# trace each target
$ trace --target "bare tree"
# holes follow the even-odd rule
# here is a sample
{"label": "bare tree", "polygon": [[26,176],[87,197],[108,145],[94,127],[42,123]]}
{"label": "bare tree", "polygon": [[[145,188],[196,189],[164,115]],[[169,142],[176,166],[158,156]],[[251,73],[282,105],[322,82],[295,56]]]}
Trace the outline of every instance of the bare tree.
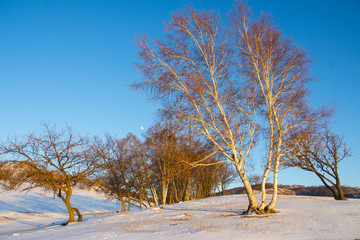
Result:
{"label": "bare tree", "polygon": [[153,200],[156,207],[158,204],[157,194],[152,192],[153,184],[152,180],[155,178],[152,175],[152,170],[150,165],[151,161],[148,157],[147,152],[146,145],[142,142],[133,134],[129,133],[126,138],[127,142],[127,148],[128,154],[130,161],[128,167],[132,176],[134,188],[133,192],[135,199],[137,199],[139,203],[140,209],[144,204],[144,198],[148,203],[150,207],[152,205],[147,193],[147,189],[151,191],[153,196]]}
{"label": "bare tree", "polygon": [[258,190],[259,188],[257,187],[261,184],[262,180],[262,176],[257,174],[252,174],[248,176],[249,180],[249,181],[251,185],[253,188],[254,189]]}
{"label": "bare tree", "polygon": [[339,163],[346,158],[351,156],[351,151],[346,145],[342,137],[332,133],[327,129],[326,130],[311,136],[302,142],[300,153],[285,164],[286,167],[297,167],[316,174],[327,189],[330,190],[336,200],[347,200],[342,191],[338,169],[339,167]]}
{"label": "bare tree", "polygon": [[96,157],[90,146],[88,138],[77,135],[75,135],[70,127],[58,130],[56,127],[50,127],[44,123],[42,133],[38,135],[30,134],[22,138],[14,138],[5,143],[2,143],[0,148],[1,154],[8,158],[9,161],[19,167],[24,172],[23,179],[18,179],[17,183],[20,185],[26,182],[29,183],[33,182],[37,186],[48,187],[52,189],[59,189],[59,196],[65,204],[69,214],[69,218],[66,224],[71,222],[75,222],[74,215],[75,211],[78,216],[78,222],[82,221],[82,216],[79,210],[71,205],[70,201],[73,188],[76,184],[93,174],[97,167]]}
{"label": "bare tree", "polygon": [[145,143],[148,147],[149,152],[148,157],[150,157],[151,165],[153,170],[157,175],[158,182],[160,186],[160,192],[162,206],[166,204],[170,185],[174,177],[177,173],[179,158],[181,154],[181,147],[178,143],[177,139],[174,133],[170,130],[165,128],[161,128],[159,123],[152,128],[149,129],[146,135],[146,141]]}
{"label": "bare tree", "polygon": [[[221,194],[225,195],[225,191],[230,185],[230,184],[234,182],[236,178],[236,173],[230,164],[221,164],[217,170],[217,174],[216,172],[215,175],[218,176]],[[249,180],[249,181],[251,185],[250,177]]]}
{"label": "bare tree", "polygon": [[[241,2],[237,2],[234,9],[229,16],[231,20],[232,43],[234,47],[239,65],[239,70],[247,80],[257,85],[258,95],[263,106],[261,110],[267,122],[266,132],[268,143],[267,163],[264,172],[261,185],[262,195],[262,200],[258,210],[261,212],[275,212],[274,208],[276,203],[277,195],[278,169],[281,163],[287,161],[286,152],[290,150],[284,147],[284,139],[291,136],[295,147],[301,138],[296,138],[294,133],[298,132],[308,124],[316,120],[329,114],[330,110],[322,109],[315,111],[308,107],[306,99],[308,92],[306,85],[311,79],[308,74],[309,66],[309,61],[306,52],[299,47],[293,44],[291,40],[285,37],[278,28],[274,26],[270,16],[263,15],[257,20],[252,20],[250,8]],[[266,196],[265,186],[268,174],[272,169],[274,173],[273,184],[274,188],[272,200],[268,206],[266,206]]]}
{"label": "bare tree", "polygon": [[96,137],[95,146],[98,155],[101,159],[101,168],[102,170],[99,174],[99,178],[104,184],[103,188],[104,192],[113,197],[119,200],[122,204],[122,211],[131,210],[131,195],[134,180],[132,176],[130,167],[131,163],[131,159],[128,147],[127,146],[129,138],[120,139],[114,138],[108,135],[107,134],[104,141]]}
{"label": "bare tree", "polygon": [[138,39],[139,53],[141,61],[137,66],[144,76],[145,80],[133,85],[136,89],[147,90],[156,99],[164,99],[164,106],[163,113],[169,117],[176,125],[190,128],[212,142],[217,151],[211,154],[221,153],[227,161],[233,163],[246,189],[249,202],[248,212],[256,211],[257,203],[251,187],[246,176],[245,162],[254,145],[254,141],[258,127],[256,121],[256,103],[253,92],[254,85],[245,86],[238,78],[233,77],[229,74],[232,69],[232,52],[228,44],[228,40],[221,28],[218,16],[212,12],[204,11],[196,11],[190,8],[172,15],[171,22],[167,23],[167,41],[156,41],[156,48],[151,48],[145,37]]}

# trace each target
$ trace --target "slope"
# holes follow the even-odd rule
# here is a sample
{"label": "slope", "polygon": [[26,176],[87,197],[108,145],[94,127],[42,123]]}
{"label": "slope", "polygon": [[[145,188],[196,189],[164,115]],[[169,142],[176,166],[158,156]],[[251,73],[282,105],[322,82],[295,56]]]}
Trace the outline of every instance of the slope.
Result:
{"label": "slope", "polygon": [[[83,223],[76,223],[65,226],[56,226],[0,235],[0,238],[15,239],[60,239],[128,239],[132,240],[139,239],[220,239],[294,239],[353,239],[360,238],[360,200],[356,199],[349,201],[336,201],[329,197],[287,196],[279,196],[279,201],[277,207],[279,213],[270,215],[258,216],[254,215],[246,216],[240,215],[241,211],[246,209],[246,195],[235,195],[216,197],[170,205],[158,208],[144,209],[137,209],[125,213],[115,212],[104,215],[85,215]],[[89,211],[93,213],[102,210],[110,211],[116,209],[116,204],[108,208],[97,206],[100,200],[93,200],[91,196],[83,196],[79,201],[88,201]],[[59,220],[57,209],[50,210],[49,206],[42,214],[46,214],[55,222]],[[29,216],[28,221],[34,224],[40,224],[36,214]],[[3,202],[16,205],[13,199],[2,199]],[[1,215],[13,213],[12,209],[5,212],[1,211]],[[74,195],[74,205],[77,200]],[[117,209],[121,209],[119,204]],[[25,202],[21,203],[25,206]]]}

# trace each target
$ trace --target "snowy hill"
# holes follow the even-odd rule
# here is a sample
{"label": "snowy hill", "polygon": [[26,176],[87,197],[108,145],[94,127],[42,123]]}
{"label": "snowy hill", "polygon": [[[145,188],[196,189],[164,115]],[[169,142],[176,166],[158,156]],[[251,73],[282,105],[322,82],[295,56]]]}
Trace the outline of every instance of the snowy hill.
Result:
{"label": "snowy hill", "polygon": [[329,197],[287,196],[279,196],[277,208],[280,212],[276,214],[259,216],[254,215],[248,216],[239,215],[247,206],[247,200],[246,195],[235,195],[216,197],[170,205],[159,208],[143,209],[137,209],[124,213],[115,211],[121,209],[120,203],[105,201],[104,197],[93,192],[77,190],[74,194],[72,203],[84,213],[84,222],[61,226],[52,224],[66,221],[66,208],[61,204],[56,204],[57,199],[53,199],[51,194],[45,196],[38,192],[25,194],[20,192],[0,193],[0,239],[128,239],[132,240],[139,239],[232,239],[351,239],[360,238],[360,200],[356,199],[349,201],[336,201]]}
{"label": "snowy hill", "polygon": [[[67,221],[68,215],[65,205],[60,198],[56,197],[54,198],[52,192],[46,192],[40,187],[29,192],[0,190],[0,238],[10,232],[20,231],[59,224]],[[107,201],[104,195],[93,191],[75,189],[71,201],[72,205],[78,208],[85,218],[88,216],[110,213],[121,209],[121,204],[117,202]]]}

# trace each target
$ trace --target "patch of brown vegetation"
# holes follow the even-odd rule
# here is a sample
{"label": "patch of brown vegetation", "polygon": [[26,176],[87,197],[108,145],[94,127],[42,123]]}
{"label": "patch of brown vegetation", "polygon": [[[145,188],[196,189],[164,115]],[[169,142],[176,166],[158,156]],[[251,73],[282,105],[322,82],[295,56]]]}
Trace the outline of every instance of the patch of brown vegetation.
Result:
{"label": "patch of brown vegetation", "polygon": [[273,215],[265,214],[261,214],[263,215],[241,215],[240,218],[264,218],[273,217]]}
{"label": "patch of brown vegetation", "polygon": [[201,221],[197,221],[199,222],[196,222],[195,226],[194,226],[195,228],[203,231],[216,232],[219,230],[219,227],[215,225],[209,223],[205,223]]}
{"label": "patch of brown vegetation", "polygon": [[215,217],[226,217],[239,216],[238,214],[233,213],[230,213],[226,214],[221,214]]}
{"label": "patch of brown vegetation", "polygon": [[170,221],[185,221],[193,219],[191,218],[179,218],[175,219],[170,219]]}

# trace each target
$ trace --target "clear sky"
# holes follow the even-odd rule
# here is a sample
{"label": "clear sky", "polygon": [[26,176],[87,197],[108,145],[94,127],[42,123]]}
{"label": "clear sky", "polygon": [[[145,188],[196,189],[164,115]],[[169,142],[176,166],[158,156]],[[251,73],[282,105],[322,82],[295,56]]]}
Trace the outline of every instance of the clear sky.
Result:
{"label": "clear sky", "polygon": [[[164,21],[169,20],[171,14],[191,1],[131,0],[105,1],[65,0],[34,1],[30,0],[0,0],[0,101],[1,107],[0,130],[0,138],[4,140],[14,135],[20,135],[39,130],[42,121],[60,125],[67,123],[81,133],[102,136],[105,132],[122,138],[129,132],[141,136],[143,126],[145,130],[153,123],[159,106],[152,102],[147,102],[147,96],[133,91],[125,86],[140,78],[134,67],[137,57],[137,49],[134,43],[135,35],[145,33],[151,39],[164,37]],[[253,13],[257,15],[262,11],[271,13],[276,24],[297,43],[309,51],[311,58],[315,59],[311,72],[320,79],[310,86],[312,93],[311,100],[314,107],[326,103],[335,104],[337,110],[333,129],[344,136],[348,146],[352,148],[353,156],[342,163],[340,169],[342,184],[356,186],[360,186],[359,170],[360,166],[360,126],[360,102],[358,94],[360,87],[360,1],[299,0],[285,1],[252,0]],[[287,184],[321,185],[320,181],[310,173],[304,173],[298,170],[287,170],[280,172],[279,183]],[[194,8],[209,9],[218,9],[222,15],[226,14],[232,6],[232,0],[192,0]],[[255,170],[259,171],[262,167],[258,166]],[[263,153],[256,153],[257,158]]]}

